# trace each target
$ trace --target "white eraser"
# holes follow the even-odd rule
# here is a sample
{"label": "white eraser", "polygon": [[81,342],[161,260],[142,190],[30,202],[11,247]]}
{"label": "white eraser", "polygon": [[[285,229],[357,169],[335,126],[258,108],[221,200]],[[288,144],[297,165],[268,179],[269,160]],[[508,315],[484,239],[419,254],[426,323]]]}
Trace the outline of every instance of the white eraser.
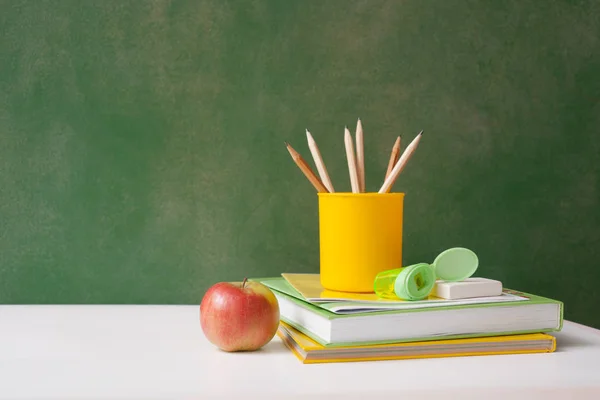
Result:
{"label": "white eraser", "polygon": [[502,294],[502,284],[500,281],[483,278],[469,278],[465,280],[456,282],[448,282],[437,280],[432,291],[431,295],[441,298],[448,299],[462,299],[479,297],[498,296]]}

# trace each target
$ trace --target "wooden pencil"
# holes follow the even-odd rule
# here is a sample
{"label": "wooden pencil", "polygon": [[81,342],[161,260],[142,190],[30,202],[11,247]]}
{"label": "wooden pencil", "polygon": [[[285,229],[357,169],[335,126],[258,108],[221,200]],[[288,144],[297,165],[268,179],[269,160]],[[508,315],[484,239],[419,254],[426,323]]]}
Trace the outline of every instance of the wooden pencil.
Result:
{"label": "wooden pencil", "polygon": [[400,151],[400,146],[401,140],[400,136],[398,136],[393,146],[392,152],[391,152],[389,161],[387,169],[385,176],[385,179],[387,179],[393,168],[398,160],[398,156]]}
{"label": "wooden pencil", "polygon": [[364,154],[364,146],[363,129],[360,117],[357,122],[356,133],[356,138],[355,136],[356,144],[356,159],[359,189],[360,192],[365,192],[365,177]]}
{"label": "wooden pencil", "polygon": [[321,180],[324,185],[328,190],[329,192],[333,193],[334,189],[318,147],[310,132],[306,130],[308,145]]}
{"label": "wooden pencil", "polygon": [[327,188],[323,184],[319,178],[317,177],[309,166],[304,160],[299,153],[294,150],[291,145],[285,142],[287,148],[292,158],[297,165],[310,182],[315,188],[319,192],[328,192]]}
{"label": "wooden pencil", "polygon": [[352,138],[349,130],[345,126],[345,146],[347,159],[352,190],[353,193],[359,193],[358,173],[357,171],[355,155],[353,145]]}
{"label": "wooden pencil", "polygon": [[421,131],[415,138],[407,147],[387,178],[385,179],[384,183],[380,189],[378,193],[389,193],[398,176],[404,168],[416,149],[419,143],[422,136],[423,131]]}

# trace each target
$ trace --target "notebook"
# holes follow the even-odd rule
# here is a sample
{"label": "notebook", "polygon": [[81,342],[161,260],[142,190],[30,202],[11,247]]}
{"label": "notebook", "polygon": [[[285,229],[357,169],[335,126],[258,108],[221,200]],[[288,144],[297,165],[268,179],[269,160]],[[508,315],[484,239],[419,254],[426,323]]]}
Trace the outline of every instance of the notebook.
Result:
{"label": "notebook", "polygon": [[[393,309],[379,308],[371,309],[365,308],[365,303],[346,301],[322,302],[309,302],[282,277],[254,279],[270,287],[278,300],[280,311],[280,319],[307,335],[320,344],[326,347],[463,338],[559,331],[563,327],[563,302],[525,293],[504,289],[506,295],[519,297],[515,301],[470,302],[463,300],[449,300],[422,304],[415,308],[412,302],[398,302]],[[344,312],[336,311],[340,304],[353,312]]]}
{"label": "notebook", "polygon": [[[446,299],[430,295],[427,299],[415,301],[409,301],[398,299],[381,299],[374,293],[354,293],[333,291],[323,288],[320,282],[319,274],[298,274],[282,273],[281,275],[287,283],[302,299],[312,303],[320,303],[322,307],[335,313],[344,314],[348,313],[413,308],[423,308],[452,305],[473,304],[479,304],[496,302],[527,301],[529,297],[521,296],[507,289],[497,296],[479,297],[460,299]],[[274,279],[263,282],[267,285],[271,285],[276,290],[282,281],[281,279]],[[287,290],[285,286],[279,288],[283,291]]]}
{"label": "notebook", "polygon": [[396,343],[385,345],[351,346],[334,348],[326,348],[306,335],[281,321],[277,334],[287,348],[304,364],[392,360],[470,356],[545,353],[555,352],[556,346],[556,340],[554,336],[542,333],[488,337],[482,338],[459,339],[405,343]]}

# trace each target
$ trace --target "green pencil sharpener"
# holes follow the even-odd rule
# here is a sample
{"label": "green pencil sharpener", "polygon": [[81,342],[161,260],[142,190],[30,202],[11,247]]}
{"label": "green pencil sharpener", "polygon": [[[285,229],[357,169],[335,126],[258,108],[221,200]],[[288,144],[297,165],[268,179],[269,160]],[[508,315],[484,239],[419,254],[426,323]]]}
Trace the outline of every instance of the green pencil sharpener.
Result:
{"label": "green pencil sharpener", "polygon": [[432,264],[421,263],[380,272],[375,278],[374,289],[379,298],[408,300],[413,301],[426,299],[431,292],[437,279],[445,281],[460,281],[469,278],[477,270],[479,262],[475,253],[465,248],[457,247],[446,250],[438,255]]}
{"label": "green pencil sharpener", "polygon": [[425,263],[421,263],[405,267],[384,271],[378,274],[375,279],[374,286],[375,293],[381,298],[411,300],[420,300],[426,298],[430,293],[435,283],[435,274],[431,265]]}

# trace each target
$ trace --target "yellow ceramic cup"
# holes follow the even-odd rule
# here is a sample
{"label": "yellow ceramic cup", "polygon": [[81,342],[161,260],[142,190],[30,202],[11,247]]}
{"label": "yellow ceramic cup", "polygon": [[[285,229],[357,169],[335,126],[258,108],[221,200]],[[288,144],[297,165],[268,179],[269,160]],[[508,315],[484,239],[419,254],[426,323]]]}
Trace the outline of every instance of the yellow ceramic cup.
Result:
{"label": "yellow ceramic cup", "polygon": [[374,289],[374,279],[381,271],[402,267],[403,202],[405,193],[318,193],[319,205],[320,267],[320,280],[323,287],[330,290],[363,293],[372,293]]}

